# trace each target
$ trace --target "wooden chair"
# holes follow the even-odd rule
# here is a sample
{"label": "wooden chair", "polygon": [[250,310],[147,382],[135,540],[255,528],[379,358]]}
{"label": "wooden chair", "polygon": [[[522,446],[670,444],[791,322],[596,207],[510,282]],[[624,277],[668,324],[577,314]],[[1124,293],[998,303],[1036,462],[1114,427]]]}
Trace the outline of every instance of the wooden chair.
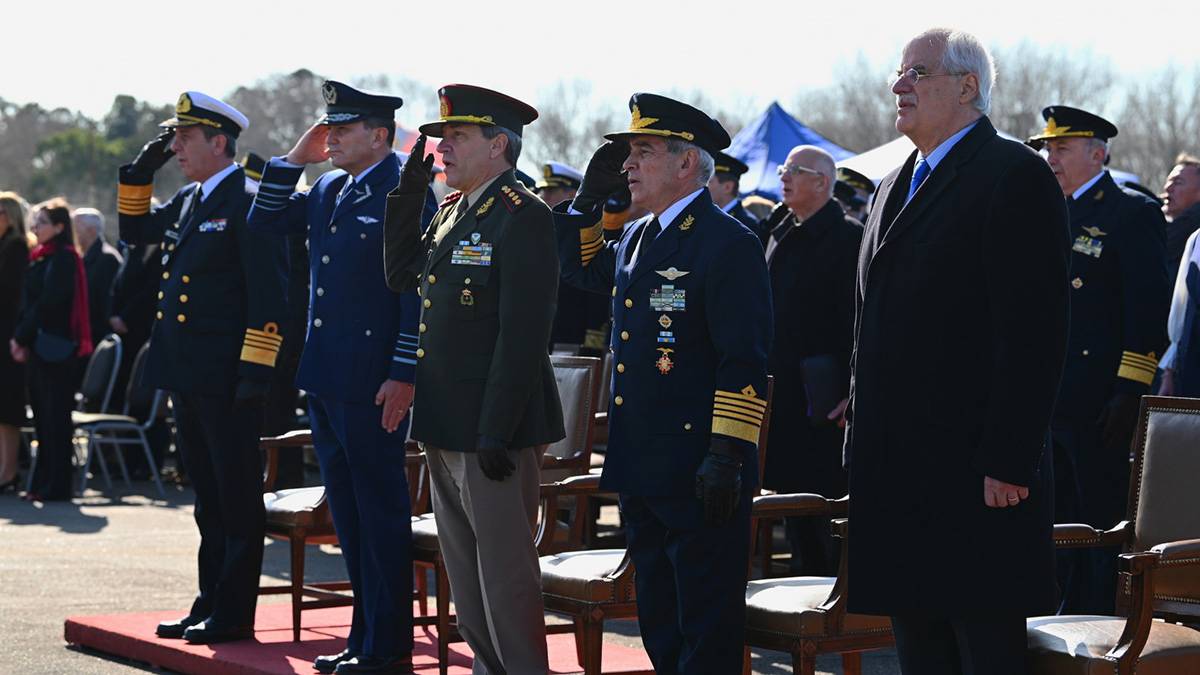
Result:
{"label": "wooden chair", "polygon": [[[260,439],[260,447],[265,453],[264,502],[266,510],[266,536],[288,542],[290,549],[290,579],[287,585],[259,587],[259,595],[291,594],[293,642],[300,641],[301,612],[305,610],[352,605],[354,597],[347,593],[351,588],[350,581],[305,583],[305,545],[338,544],[332,517],[323,486],[297,488],[272,491],[277,475],[279,451],[299,451],[312,446],[311,431],[297,430],[278,436]],[[416,444],[410,444],[406,457],[411,503],[415,512],[428,506],[428,481],[423,477],[424,457],[414,451]],[[418,578],[416,595],[423,608],[427,589],[423,578]]]}
{"label": "wooden chair", "polygon": [[1142,400],[1126,520],[1105,532],[1082,524],[1056,524],[1054,536],[1059,547],[1122,546],[1121,568],[1117,597],[1118,616],[1056,616],[1031,618],[1027,621],[1028,657],[1034,675],[1110,673],[1117,675],[1138,675],[1200,673],[1200,632],[1181,624],[1200,625],[1200,491],[1197,487],[1200,465],[1200,400],[1146,396]]}
{"label": "wooden chair", "polygon": [[843,542],[838,577],[802,576],[753,580],[748,583],[746,594],[746,627],[745,674],[750,672],[750,646],[791,653],[794,674],[814,675],[817,655],[823,653],[841,653],[844,675],[859,675],[861,671],[861,652],[889,646],[894,642],[889,618],[852,614],[846,612],[847,560],[847,497],[834,500],[813,494],[774,494],[757,497],[752,510],[756,518],[810,517],[831,519],[835,532]]}
{"label": "wooden chair", "polygon": [[[594,435],[593,421],[598,403],[601,359],[552,353],[551,357],[563,411],[566,437],[548,448],[543,460],[542,470],[546,474],[564,476],[588,473]],[[424,584],[427,571],[432,569],[435,586],[435,616],[427,620],[417,620],[420,625],[436,625],[440,674],[446,674],[449,664],[449,644],[462,640],[450,610],[450,588],[438,540],[436,519],[431,512],[413,519],[413,556],[415,573],[419,584]],[[585,530],[584,517],[587,513],[587,504],[580,498],[575,501],[567,537],[557,537],[557,528],[541,525],[535,542],[540,553],[545,554],[579,545]],[[557,499],[548,502],[544,499],[541,519],[557,522],[560,503]]]}
{"label": "wooden chair", "polygon": [[[634,580],[635,568],[625,549],[598,549],[563,552],[542,557],[541,562],[544,605],[547,611],[568,616],[572,621],[580,663],[586,675],[600,675],[602,668],[603,625],[606,620],[637,617],[637,607]],[[554,485],[543,486],[543,500],[562,498],[589,498],[605,495],[599,491],[600,475],[590,474],[571,478]],[[760,484],[765,461],[768,429],[772,412],[773,378],[768,378],[766,409],[758,438],[759,470]]]}

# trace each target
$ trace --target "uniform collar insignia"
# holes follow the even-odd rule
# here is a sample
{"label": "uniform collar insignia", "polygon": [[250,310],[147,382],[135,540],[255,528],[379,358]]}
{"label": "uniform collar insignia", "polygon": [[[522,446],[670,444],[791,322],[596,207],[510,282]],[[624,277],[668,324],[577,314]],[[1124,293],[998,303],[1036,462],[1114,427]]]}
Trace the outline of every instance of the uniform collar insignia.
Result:
{"label": "uniform collar insignia", "polygon": [[679,228],[682,231],[688,231],[692,226],[695,220],[693,215],[689,214],[680,225]]}
{"label": "uniform collar insignia", "polygon": [[491,196],[482,204],[476,212],[476,217],[480,217],[484,215],[488,212],[495,200],[495,196]]}
{"label": "uniform collar insignia", "polygon": [[664,277],[670,281],[673,281],[690,273],[689,271],[681,271],[673,266],[665,270],[656,270],[656,273]]}

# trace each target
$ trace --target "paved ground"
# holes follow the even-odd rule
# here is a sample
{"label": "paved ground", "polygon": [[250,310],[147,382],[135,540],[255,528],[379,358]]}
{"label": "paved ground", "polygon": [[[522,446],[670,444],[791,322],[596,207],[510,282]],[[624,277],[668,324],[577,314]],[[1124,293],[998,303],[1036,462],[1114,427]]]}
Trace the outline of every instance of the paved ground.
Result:
{"label": "paved ground", "polygon": [[[69,503],[27,504],[11,494],[0,495],[0,636],[0,673],[42,674],[154,672],[148,667],[66,647],[62,639],[63,620],[69,615],[177,609],[183,613],[191,602],[195,581],[195,556],[198,539],[192,519],[190,490],[173,487],[166,501],[146,498],[154,492],[150,483],[138,483],[133,491],[92,492]],[[312,580],[345,578],[336,547],[308,548],[307,577]],[[264,581],[284,581],[288,568],[286,544],[268,542],[264,562]],[[755,653],[754,674],[791,673],[790,661],[783,653]],[[866,655],[863,670],[869,675],[893,675],[898,672],[892,652]],[[634,622],[621,622],[610,626],[605,639],[640,646]],[[838,657],[820,661],[820,673],[841,673]],[[264,602],[286,602],[286,598],[263,598]]]}

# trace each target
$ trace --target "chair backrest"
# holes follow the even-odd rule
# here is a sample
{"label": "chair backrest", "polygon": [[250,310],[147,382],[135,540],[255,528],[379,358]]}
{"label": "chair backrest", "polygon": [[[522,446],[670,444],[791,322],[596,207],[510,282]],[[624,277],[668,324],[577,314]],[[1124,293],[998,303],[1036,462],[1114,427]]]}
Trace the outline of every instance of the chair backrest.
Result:
{"label": "chair backrest", "polygon": [[759,435],[757,444],[758,450],[758,474],[760,489],[763,483],[769,434],[769,427],[771,419],[773,407],[773,399],[774,379],[773,375],[768,375],[766,396],[765,400],[766,404],[762,423],[760,427]]}
{"label": "chair backrest", "polygon": [[158,391],[151,385],[145,384],[143,375],[151,342],[147,341],[136,354],[130,373],[126,393],[125,414],[140,420],[145,420],[151,412],[157,413]]}
{"label": "chair backrest", "polygon": [[566,434],[565,438],[549,446],[546,455],[564,459],[590,454],[594,431],[593,419],[597,410],[601,362],[599,358],[555,354],[551,356],[562,409]]}
{"label": "chair backrest", "polygon": [[[1133,551],[1145,551],[1161,543],[1200,538],[1200,418],[1200,399],[1145,396],[1142,401],[1135,446],[1135,453],[1129,503],[1129,517],[1134,522]],[[1200,571],[1190,568],[1155,570],[1155,599],[1174,599],[1172,606],[1176,612],[1180,603],[1194,602],[1192,616],[1200,616],[1200,589]]]}
{"label": "chair backrest", "polygon": [[90,357],[78,392],[80,396],[79,409],[85,412],[109,412],[109,406],[113,389],[122,358],[122,339],[114,334],[109,334],[96,345]]}

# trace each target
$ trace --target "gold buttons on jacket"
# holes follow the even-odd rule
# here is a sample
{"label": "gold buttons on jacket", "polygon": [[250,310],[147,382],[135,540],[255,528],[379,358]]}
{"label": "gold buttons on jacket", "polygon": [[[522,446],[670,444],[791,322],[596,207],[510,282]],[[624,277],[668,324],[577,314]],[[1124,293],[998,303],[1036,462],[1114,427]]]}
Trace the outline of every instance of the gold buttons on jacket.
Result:
{"label": "gold buttons on jacket", "polygon": [[320,318],[316,318],[313,322],[314,327],[320,328],[323,324],[322,320]]}
{"label": "gold buttons on jacket", "polygon": [[425,354],[425,350],[422,348],[418,348],[416,352],[416,356],[419,358],[423,358]]}
{"label": "gold buttons on jacket", "polygon": [[160,320],[163,318],[163,314],[161,311],[157,311],[159,312],[156,312],[156,318]]}
{"label": "gold buttons on jacket", "polygon": [[186,294],[184,294],[179,297],[179,301],[182,303],[187,303],[189,298]]}
{"label": "gold buttons on jacket", "polygon": [[323,255],[320,261],[324,264],[328,264],[330,261],[330,257],[327,255]]}
{"label": "gold buttons on jacket", "polygon": [[182,314],[178,314],[176,318],[179,323],[183,323],[186,322],[186,315]]}
{"label": "gold buttons on jacket", "polygon": [[618,363],[616,367],[617,372],[619,373],[623,373],[625,372],[625,368],[624,364],[620,363]]}
{"label": "gold buttons on jacket", "polygon": [[372,335],[372,331],[369,329],[368,328],[365,332],[365,336],[369,337]]}
{"label": "gold buttons on jacket", "polygon": [[316,294],[319,296],[323,296],[324,292],[323,288],[319,287],[316,290]]}
{"label": "gold buttons on jacket", "polygon": [[430,308],[432,303],[431,302],[428,298],[423,301],[423,306],[426,308]]}
{"label": "gold buttons on jacket", "polygon": [[174,244],[169,244],[167,248],[168,251],[174,251],[176,247],[176,245]]}
{"label": "gold buttons on jacket", "polygon": [[427,325],[424,323],[420,323],[419,326],[419,332],[421,333],[425,333],[427,329]]}
{"label": "gold buttons on jacket", "polygon": [[628,341],[630,336],[630,334],[626,331],[622,331],[620,335],[621,340],[624,341]]}
{"label": "gold buttons on jacket", "polygon": [[427,279],[429,284],[431,284],[431,285],[436,283],[436,276],[432,274],[429,274]]}
{"label": "gold buttons on jacket", "polygon": [[187,275],[185,275],[181,277],[182,281],[184,284],[190,283],[190,277]]}
{"label": "gold buttons on jacket", "polygon": [[619,395],[614,397],[613,402],[616,406],[620,406],[623,405],[623,397]]}
{"label": "gold buttons on jacket", "polygon": [[633,303],[632,299],[627,298],[626,300],[625,298],[624,304],[626,308],[631,308],[633,307]]}
{"label": "gold buttons on jacket", "polygon": [[165,271],[162,274],[162,279],[167,281],[170,277],[170,273]]}
{"label": "gold buttons on jacket", "polygon": [[331,233],[336,233],[338,228],[337,227],[336,225],[331,225],[330,229]]}
{"label": "gold buttons on jacket", "polygon": [[164,293],[161,291],[159,291],[157,295],[158,300],[162,300],[164,297]]}
{"label": "gold buttons on jacket", "polygon": [[1071,284],[1074,289],[1078,289],[1082,288],[1083,284],[1083,279],[1077,277],[1072,280]]}

